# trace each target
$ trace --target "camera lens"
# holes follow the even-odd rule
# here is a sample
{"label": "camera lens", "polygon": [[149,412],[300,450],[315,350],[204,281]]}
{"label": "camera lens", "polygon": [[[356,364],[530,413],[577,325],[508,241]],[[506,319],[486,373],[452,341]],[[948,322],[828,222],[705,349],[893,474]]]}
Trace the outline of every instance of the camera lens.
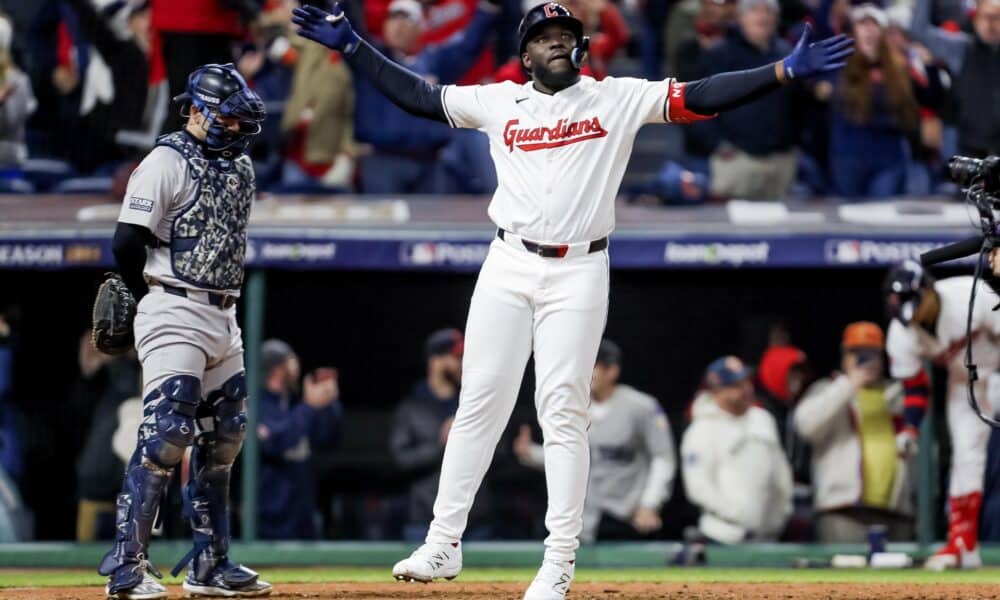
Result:
{"label": "camera lens", "polygon": [[969,186],[980,173],[983,165],[983,161],[979,159],[960,156],[955,156],[949,162],[949,170],[953,181],[964,187]]}

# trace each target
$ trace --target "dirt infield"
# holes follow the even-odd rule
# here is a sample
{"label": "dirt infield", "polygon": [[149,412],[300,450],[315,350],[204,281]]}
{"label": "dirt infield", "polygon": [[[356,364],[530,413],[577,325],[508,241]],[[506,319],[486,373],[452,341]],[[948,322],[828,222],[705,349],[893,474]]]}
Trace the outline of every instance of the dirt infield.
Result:
{"label": "dirt infield", "polygon": [[[975,600],[1000,599],[1000,586],[984,584],[911,584],[783,583],[624,583],[577,583],[568,596],[569,600],[640,600],[663,599],[694,600],[874,600]],[[353,600],[412,598],[435,598],[439,600],[516,600],[521,598],[526,584],[490,583],[463,584],[455,582],[431,585],[396,583],[385,584],[377,583],[281,584],[270,598],[277,600],[308,599],[324,600],[345,598]],[[45,588],[0,588],[0,597],[4,600],[91,600],[105,598],[100,587],[49,587]],[[173,585],[170,589],[170,598],[182,598],[185,592]]]}

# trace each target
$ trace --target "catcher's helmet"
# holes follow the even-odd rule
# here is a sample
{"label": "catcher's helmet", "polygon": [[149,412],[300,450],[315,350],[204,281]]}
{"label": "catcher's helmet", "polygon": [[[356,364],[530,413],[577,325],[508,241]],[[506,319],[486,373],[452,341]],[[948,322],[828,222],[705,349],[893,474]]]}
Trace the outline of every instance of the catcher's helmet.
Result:
{"label": "catcher's helmet", "polygon": [[519,55],[523,55],[529,40],[537,34],[539,30],[549,24],[559,24],[563,25],[572,31],[576,38],[578,47],[584,44],[583,23],[564,6],[555,2],[545,2],[530,9],[524,16],[518,28],[519,44]]}
{"label": "catcher's helmet", "polygon": [[[186,91],[175,97],[174,101],[188,103],[205,116],[207,133],[206,142],[208,148],[230,154],[238,154],[244,150],[252,137],[261,132],[261,125],[267,114],[261,99],[248,85],[232,63],[222,64],[206,64],[195,70],[189,77]],[[231,131],[218,117],[236,117],[239,121],[239,131]]]}
{"label": "catcher's helmet", "polygon": [[906,260],[901,263],[892,267],[887,275],[883,288],[885,295],[889,316],[899,320],[902,324],[907,325],[911,322],[917,309],[920,305],[925,291],[930,288],[934,280],[918,262],[913,260]]}

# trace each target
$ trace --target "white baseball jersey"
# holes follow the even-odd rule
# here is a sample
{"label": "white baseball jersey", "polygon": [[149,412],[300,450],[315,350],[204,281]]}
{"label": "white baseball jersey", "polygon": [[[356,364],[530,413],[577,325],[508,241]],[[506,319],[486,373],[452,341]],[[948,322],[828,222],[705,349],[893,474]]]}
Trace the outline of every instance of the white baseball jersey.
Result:
{"label": "white baseball jersey", "polygon": [[441,94],[444,111],[452,127],[475,128],[487,134],[499,184],[489,207],[489,217],[497,226],[535,242],[558,244],[588,242],[609,235],[614,227],[614,202],[628,162],[636,132],[646,124],[668,122],[671,80],[657,81],[609,77],[599,81],[583,75],[579,82],[551,96],[535,90],[531,81],[521,85],[509,82],[475,86],[446,86]]}
{"label": "white baseball jersey", "polygon": [[[968,306],[973,276],[960,276],[939,280],[933,286],[940,299],[940,313],[933,333],[917,325],[904,326],[895,318],[889,325],[886,344],[886,350],[890,360],[890,371],[893,378],[904,379],[917,375],[926,359],[947,367],[950,383],[967,381],[967,372],[964,366]],[[973,351],[974,361],[979,367],[981,376],[985,377],[1000,366],[1000,349],[997,344],[1000,333],[1000,312],[991,310],[1000,300],[986,284],[980,283],[972,321]]]}
{"label": "white baseball jersey", "polygon": [[[174,286],[197,290],[205,289],[177,277],[172,266],[170,242],[172,236],[174,220],[195,201],[199,192],[199,181],[190,175],[188,163],[178,151],[168,146],[156,146],[140,163],[130,176],[118,221],[147,227],[163,245],[148,249],[144,273],[147,280],[153,279]],[[240,287],[209,290],[236,296],[240,295]]]}

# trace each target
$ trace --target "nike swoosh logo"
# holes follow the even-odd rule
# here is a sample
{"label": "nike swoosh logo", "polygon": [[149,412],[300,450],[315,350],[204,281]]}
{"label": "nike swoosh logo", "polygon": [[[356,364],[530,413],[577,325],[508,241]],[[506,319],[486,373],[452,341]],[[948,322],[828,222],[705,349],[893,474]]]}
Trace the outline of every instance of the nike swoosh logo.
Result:
{"label": "nike swoosh logo", "polygon": [[525,98],[516,99],[514,103],[518,104],[529,99],[530,98],[525,97]]}

